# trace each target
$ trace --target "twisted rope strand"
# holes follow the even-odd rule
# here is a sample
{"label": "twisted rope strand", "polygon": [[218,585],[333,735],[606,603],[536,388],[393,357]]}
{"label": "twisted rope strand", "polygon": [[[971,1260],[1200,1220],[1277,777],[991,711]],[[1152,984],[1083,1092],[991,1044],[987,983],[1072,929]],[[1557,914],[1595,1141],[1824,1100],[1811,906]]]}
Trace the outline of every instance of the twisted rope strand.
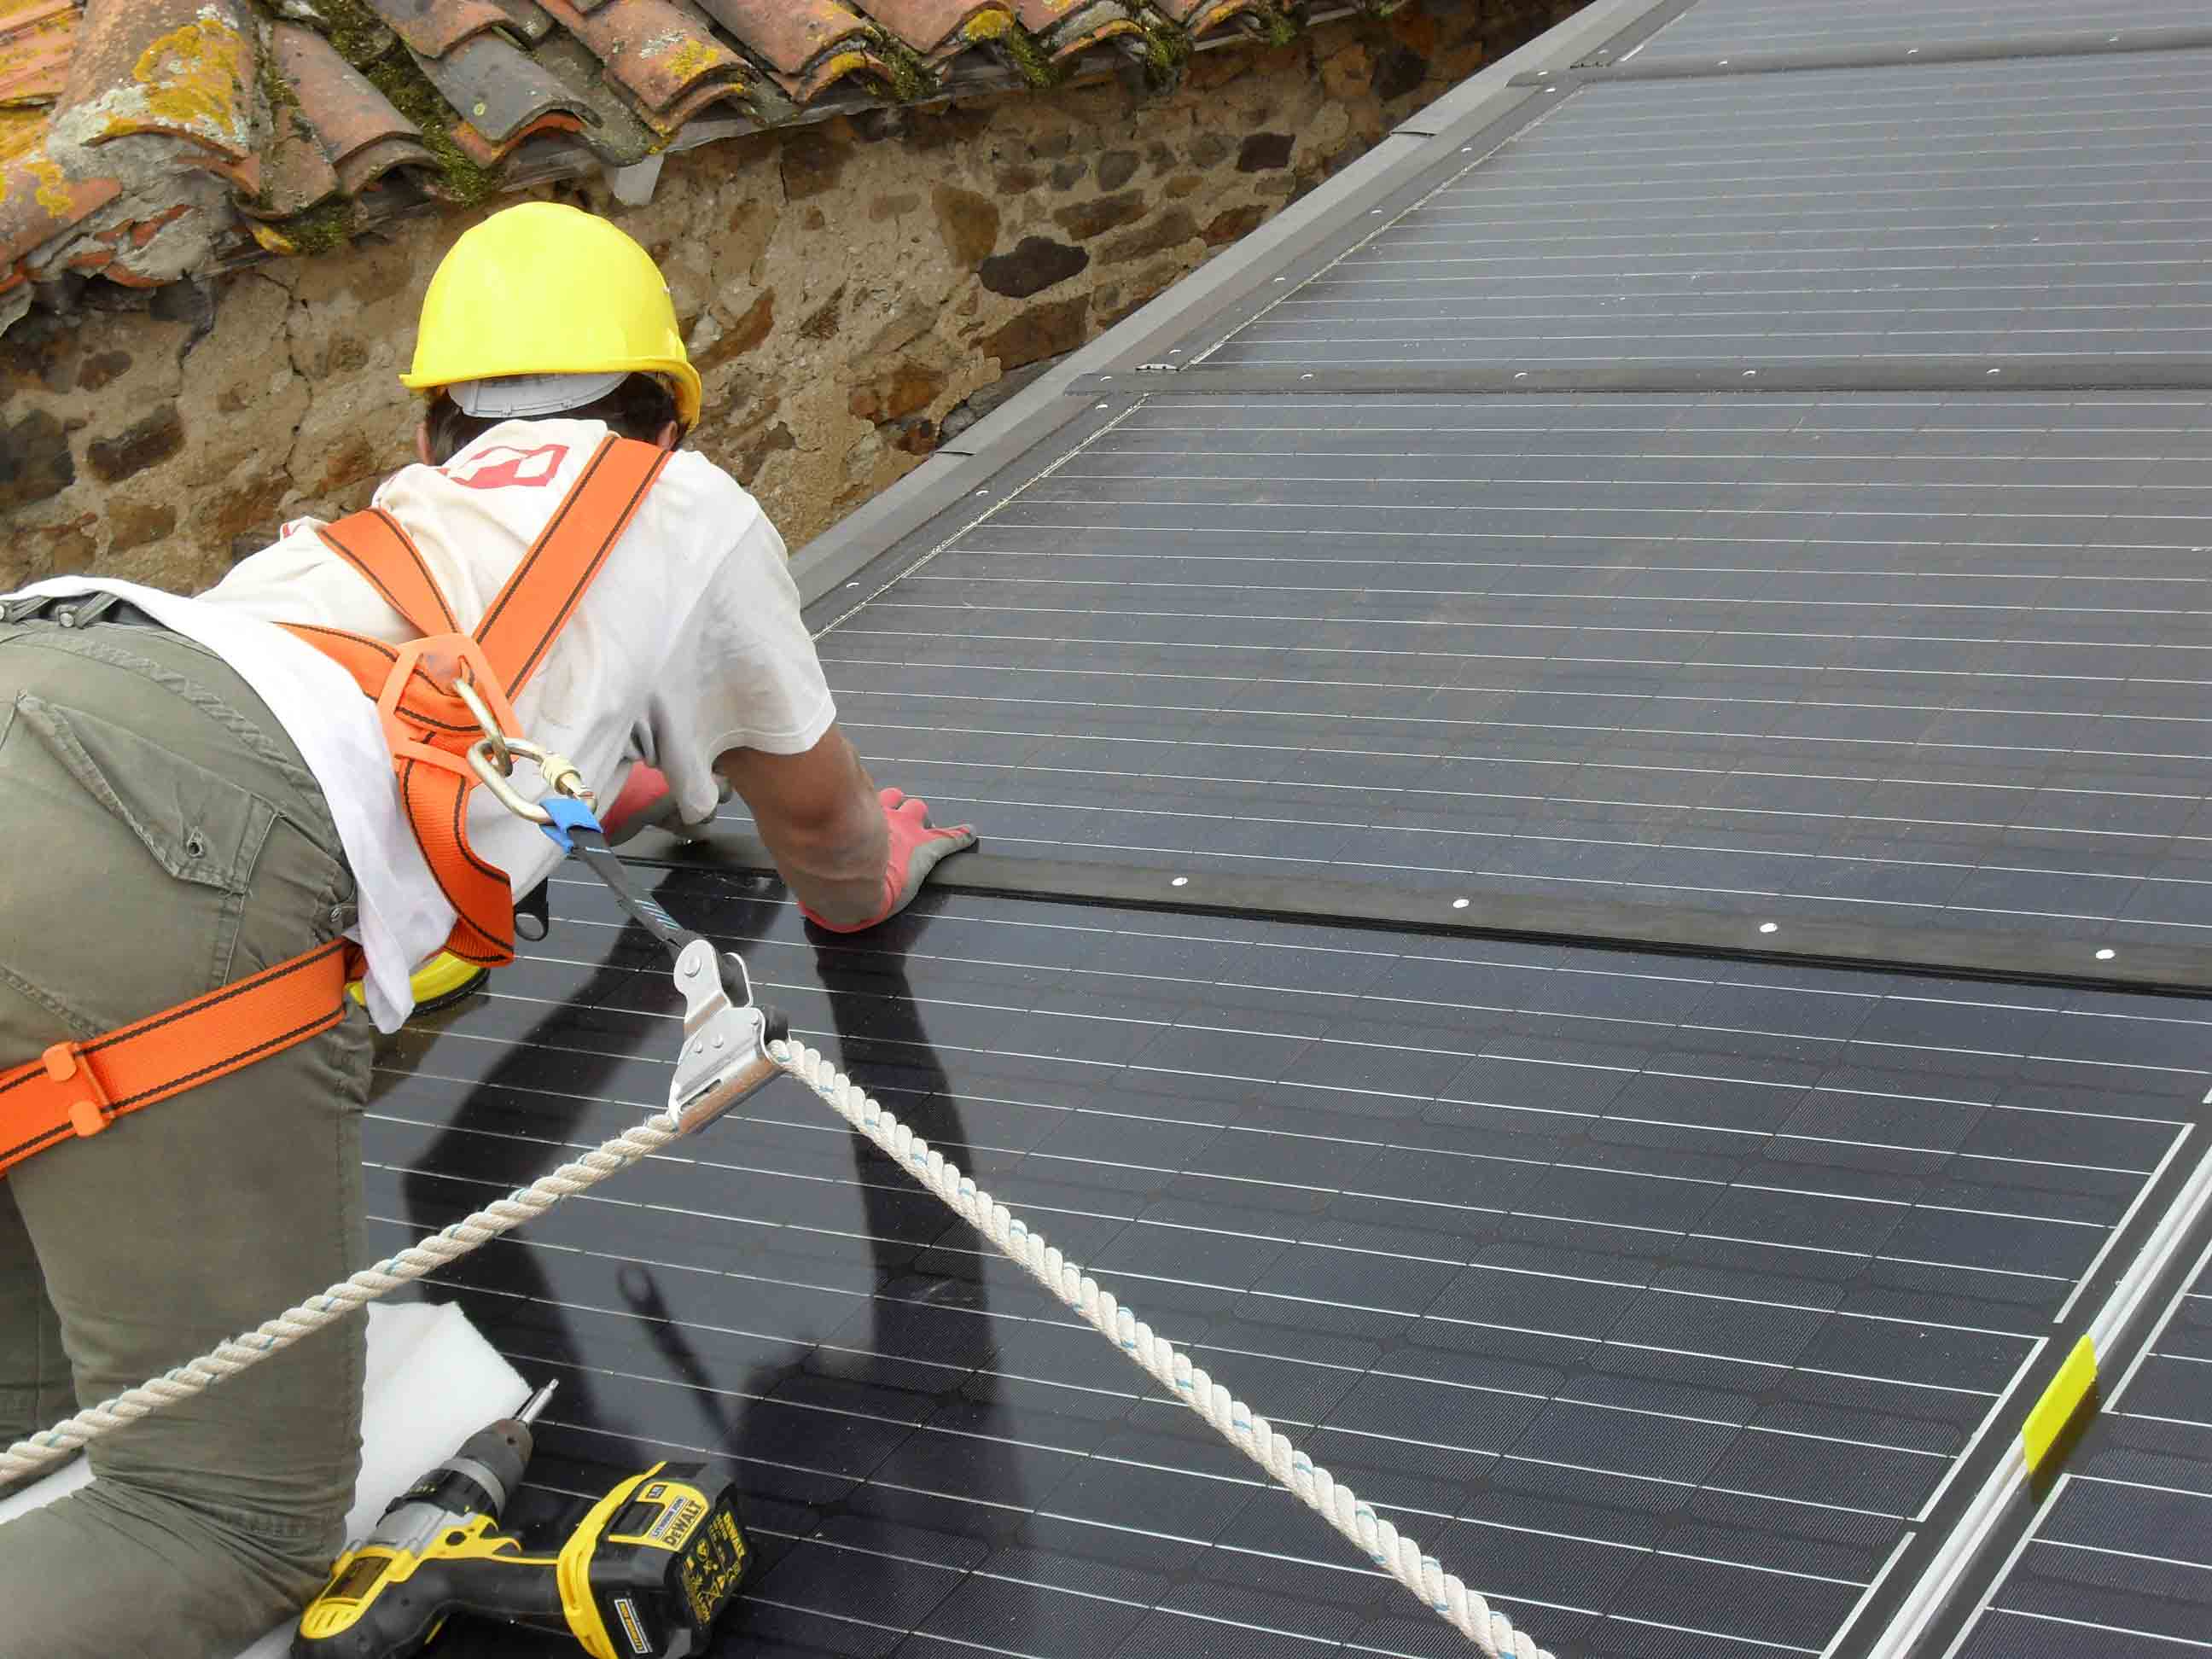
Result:
{"label": "twisted rope strand", "polygon": [[1054,1248],[811,1048],[793,1042],[772,1044],[771,1055],[848,1121],[1194,1412],[1491,1659],[1553,1659],[1534,1640],[1372,1509],[1215,1379]]}
{"label": "twisted rope strand", "polygon": [[202,1392],[403,1285],[447,1265],[663,1147],[678,1137],[675,1115],[663,1111],[523,1188],[282,1313],[251,1331],[234,1336],[198,1358],[92,1407],[0,1452],[0,1486],[4,1486],[68,1455],[90,1441]]}
{"label": "twisted rope strand", "polygon": [[[1553,1659],[1553,1656],[1332,1475],[1092,1279],[809,1046],[780,1042],[770,1048],[775,1060],[1100,1333],[1491,1659]],[[101,1436],[201,1393],[373,1301],[459,1258],[665,1146],[678,1136],[676,1116],[664,1110],[534,1182],[174,1370],[90,1407],[0,1452],[0,1486],[27,1477]]]}

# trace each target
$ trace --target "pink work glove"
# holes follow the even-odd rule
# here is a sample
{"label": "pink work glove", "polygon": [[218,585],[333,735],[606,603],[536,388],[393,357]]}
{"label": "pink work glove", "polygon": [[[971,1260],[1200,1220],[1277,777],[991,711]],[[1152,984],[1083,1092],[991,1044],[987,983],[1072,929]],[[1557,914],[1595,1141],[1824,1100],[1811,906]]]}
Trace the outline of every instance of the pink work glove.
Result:
{"label": "pink work glove", "polygon": [[881,910],[864,922],[842,927],[825,921],[802,904],[799,907],[807,920],[833,933],[857,933],[876,926],[901,911],[912,901],[931,872],[946,856],[976,845],[977,838],[969,825],[936,829],[930,824],[927,803],[905,797],[900,789],[886,787],[878,793],[889,830],[890,846],[884,877],[884,901]]}

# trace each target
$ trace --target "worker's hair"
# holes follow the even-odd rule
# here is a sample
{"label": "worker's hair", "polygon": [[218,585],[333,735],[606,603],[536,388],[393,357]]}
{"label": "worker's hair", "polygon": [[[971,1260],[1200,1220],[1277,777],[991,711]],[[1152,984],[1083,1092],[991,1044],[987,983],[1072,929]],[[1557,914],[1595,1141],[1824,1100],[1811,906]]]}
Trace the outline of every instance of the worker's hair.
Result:
{"label": "worker's hair", "polygon": [[[665,426],[679,419],[674,395],[660,380],[648,374],[633,373],[611,391],[591,403],[538,418],[603,421],[618,435],[649,442],[654,441]],[[442,391],[434,396],[426,416],[433,464],[441,465],[508,417],[479,417],[468,416]]]}

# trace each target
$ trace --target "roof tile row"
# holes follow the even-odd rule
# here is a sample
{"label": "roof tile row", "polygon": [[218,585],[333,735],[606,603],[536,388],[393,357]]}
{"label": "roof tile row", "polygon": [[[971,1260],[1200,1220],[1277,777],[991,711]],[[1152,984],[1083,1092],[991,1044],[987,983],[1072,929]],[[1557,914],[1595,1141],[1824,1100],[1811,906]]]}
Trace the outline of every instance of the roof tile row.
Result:
{"label": "roof tile row", "polygon": [[[146,284],[250,252],[246,236],[280,253],[302,246],[301,216],[333,211],[355,222],[435,196],[473,200],[532,176],[516,153],[552,140],[618,167],[645,160],[708,112],[765,127],[808,118],[826,100],[910,101],[943,94],[954,65],[985,53],[1038,85],[1077,56],[1103,46],[1156,62],[1174,62],[1176,43],[1236,26],[1279,33],[1309,9],[1298,0],[0,0],[0,328],[27,283],[78,270]],[[1367,0],[1383,12],[1401,0]]]}

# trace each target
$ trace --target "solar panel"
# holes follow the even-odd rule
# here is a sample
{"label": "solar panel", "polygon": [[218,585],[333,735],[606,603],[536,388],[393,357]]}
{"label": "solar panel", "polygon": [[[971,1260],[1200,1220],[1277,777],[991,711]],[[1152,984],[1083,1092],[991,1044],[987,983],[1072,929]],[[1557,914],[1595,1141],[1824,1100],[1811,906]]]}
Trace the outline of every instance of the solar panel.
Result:
{"label": "solar panel", "polygon": [[2206,1646],[2212,1624],[2212,1267],[2206,1267],[2172,1304],[2143,1358],[2104,1409],[2057,1477],[2028,1537],[1972,1620],[1959,1659],[2031,1659],[2085,1643],[2113,1659],[2163,1659]]}
{"label": "solar panel", "polygon": [[2212,515],[2212,403],[2202,395],[1965,396],[1153,398],[821,639],[843,720],[884,773],[1003,852],[1161,869],[1357,877],[1399,890],[1634,899],[1734,914],[2019,930],[2080,940],[2212,941],[2203,633]]}
{"label": "solar panel", "polygon": [[[811,936],[767,883],[688,872],[662,880],[659,898],[749,957],[757,985],[878,1096],[1563,1655],[1819,1652],[1967,1452],[2008,1432],[2007,1397],[2080,1321],[2074,1287],[2109,1260],[2138,1195],[2200,1115],[2204,1020],[2171,1001],[1212,921],[942,896],[867,939]],[[653,1459],[708,1457],[739,1477],[761,1560],[724,1650],[756,1654],[921,1652],[1449,1655],[1463,1647],[1068,1318],[793,1084],[454,1267],[437,1283],[529,1377],[562,1379],[518,1522],[542,1522]],[[659,1103],[678,1024],[659,957],[592,885],[554,884],[555,933],[465,1009],[412,1028],[380,1057],[365,1142],[373,1244],[384,1248],[447,1221]]]}
{"label": "solar panel", "polygon": [[1204,368],[1333,368],[1536,362],[1553,367],[1679,359],[1853,360],[2212,352],[2212,291],[2201,254],[2212,220],[2212,157],[2197,118],[2212,95],[2212,51],[1589,85],[1304,283],[1204,358]]}
{"label": "solar panel", "polygon": [[1638,64],[1740,53],[1821,52],[1961,42],[2002,43],[2025,37],[2077,37],[2091,44],[2150,29],[2200,27],[2207,21],[2200,0],[1853,0],[1841,6],[1832,0],[1700,0],[1668,25],[1631,61]]}

